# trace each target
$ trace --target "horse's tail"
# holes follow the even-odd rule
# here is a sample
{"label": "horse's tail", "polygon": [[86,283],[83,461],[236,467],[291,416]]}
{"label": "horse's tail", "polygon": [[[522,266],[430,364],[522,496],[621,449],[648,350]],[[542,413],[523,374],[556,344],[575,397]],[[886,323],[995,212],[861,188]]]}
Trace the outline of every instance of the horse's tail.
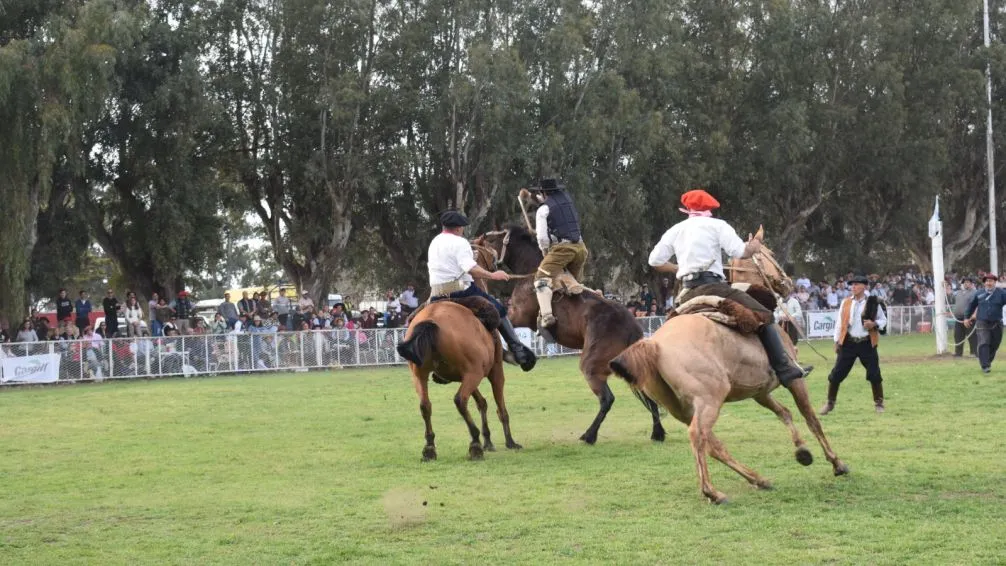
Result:
{"label": "horse's tail", "polygon": [[655,377],[657,370],[657,363],[659,352],[659,346],[650,339],[644,339],[633,344],[627,348],[619,355],[608,363],[613,372],[622,378],[633,388],[640,386],[644,382]]}
{"label": "horse's tail", "polygon": [[421,367],[425,360],[435,351],[439,328],[437,324],[429,320],[425,320],[417,324],[413,327],[411,335],[409,339],[398,344],[396,349],[401,357]]}

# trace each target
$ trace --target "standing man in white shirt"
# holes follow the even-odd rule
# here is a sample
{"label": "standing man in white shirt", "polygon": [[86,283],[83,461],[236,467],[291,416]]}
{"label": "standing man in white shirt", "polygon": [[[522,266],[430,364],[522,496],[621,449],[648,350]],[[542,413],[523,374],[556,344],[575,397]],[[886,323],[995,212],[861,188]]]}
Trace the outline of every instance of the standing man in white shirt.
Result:
{"label": "standing man in white shirt", "polygon": [[480,289],[473,281],[473,276],[500,281],[509,281],[509,275],[500,270],[489,272],[476,264],[470,242],[463,237],[464,227],[468,225],[468,219],[458,211],[447,211],[442,214],[440,219],[444,230],[432,240],[428,253],[428,267],[432,300],[479,296],[489,301],[497,310],[501,318],[500,333],[506,342],[516,361],[524,371],[530,371],[537,361],[534,353],[520,342],[510,321],[506,318],[507,310],[500,302]]}
{"label": "standing man in white shirt", "polygon": [[[801,368],[793,363],[784,348],[778,328],[773,321],[772,312],[746,293],[732,288],[724,279],[722,257],[724,250],[731,258],[748,258],[761,249],[761,242],[757,238],[745,243],[731,226],[723,220],[712,217],[712,211],[720,206],[716,199],[703,190],[692,190],[682,195],[682,210],[689,218],[671,227],[663,236],[649,256],[649,265],[662,272],[676,272],[676,277],[683,282],[684,292],[677,300],[677,304],[682,304],[695,296],[712,295],[728,298],[742,304],[762,317],[763,324],[758,331],[758,336],[767,353],[772,368],[783,387],[789,388],[794,380],[805,377],[814,367]],[[677,256],[678,265],[669,263],[670,259]]]}
{"label": "standing man in white shirt", "polygon": [[791,292],[788,299],[784,303],[780,303],[775,312],[775,321],[780,324],[787,333],[794,344],[798,343],[799,337],[799,330],[797,325],[802,325],[803,318],[801,306],[795,292]]}
{"label": "standing man in white shirt", "polygon": [[876,411],[880,413],[884,412],[884,396],[877,347],[881,330],[886,329],[887,321],[886,314],[873,297],[874,305],[872,309],[866,288],[869,282],[865,276],[855,276],[851,280],[853,295],[843,301],[836,316],[837,322],[834,333],[835,351],[838,355],[834,367],[829,375],[829,385],[827,401],[819,414],[826,415],[834,409],[840,384],[848,375],[857,359],[866,367],[866,379],[871,383]]}

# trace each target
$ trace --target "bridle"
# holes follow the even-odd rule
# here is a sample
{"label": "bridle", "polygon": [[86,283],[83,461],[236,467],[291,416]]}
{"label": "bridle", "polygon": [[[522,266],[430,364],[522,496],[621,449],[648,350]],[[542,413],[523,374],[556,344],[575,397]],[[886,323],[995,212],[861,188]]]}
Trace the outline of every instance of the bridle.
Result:
{"label": "bridle", "polygon": [[485,233],[484,236],[503,236],[502,244],[500,252],[497,254],[496,250],[490,246],[487,246],[494,256],[494,269],[499,269],[504,263],[509,243],[510,243],[511,232],[510,228],[505,230],[495,231]]}

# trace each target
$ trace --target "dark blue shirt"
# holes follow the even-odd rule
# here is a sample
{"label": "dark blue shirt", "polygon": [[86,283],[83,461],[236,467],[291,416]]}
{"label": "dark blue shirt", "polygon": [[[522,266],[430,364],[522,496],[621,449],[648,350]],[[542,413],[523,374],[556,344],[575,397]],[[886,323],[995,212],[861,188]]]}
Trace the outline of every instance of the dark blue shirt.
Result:
{"label": "dark blue shirt", "polygon": [[983,288],[976,293],[969,306],[967,313],[969,318],[974,312],[977,307],[977,320],[992,322],[998,322],[1002,321],[1003,313],[1003,308],[1006,303],[1006,290],[996,287],[991,293]]}
{"label": "dark blue shirt", "polygon": [[82,300],[78,299],[75,303],[76,312],[78,318],[87,318],[92,310],[91,304],[89,300]]}

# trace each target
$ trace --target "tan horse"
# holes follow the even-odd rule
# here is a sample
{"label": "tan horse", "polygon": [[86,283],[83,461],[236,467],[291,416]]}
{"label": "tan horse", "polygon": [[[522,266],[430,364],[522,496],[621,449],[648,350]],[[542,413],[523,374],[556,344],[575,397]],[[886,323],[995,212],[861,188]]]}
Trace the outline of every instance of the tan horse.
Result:
{"label": "tan horse", "polygon": [[[707,454],[727,465],[753,485],[762,489],[772,488],[770,482],[732,457],[712,431],[724,403],[751,398],[777,415],[789,429],[796,448],[796,460],[804,466],[812,464],[813,458],[792,421],[791,413],[769,395],[779,384],[772,371],[762,346],[754,335],[745,336],[699,315],[687,314],[671,318],[651,337],[632,345],[609,363],[612,370],[632,386],[664,406],[677,419],[689,426],[689,436],[697,467],[701,491],[713,503],[724,503],[727,496],[716,490],[710,482],[706,458]],[[790,391],[810,429],[819,442],[837,477],[850,471],[831,448],[811,404],[804,379],[795,379],[790,386]]]}
{"label": "tan horse", "polygon": [[[405,340],[396,347],[400,355],[407,360],[420,401],[420,409],[425,425],[425,446],[422,453],[423,462],[437,459],[431,420],[432,407],[428,392],[428,380],[434,370],[440,383],[457,382],[461,384],[454,398],[455,406],[467,424],[470,435],[469,459],[481,459],[484,451],[493,451],[487,416],[487,402],[477,389],[485,376],[491,384],[499,418],[503,426],[507,449],[522,448],[512,438],[504,395],[504,376],[502,362],[502,345],[495,332],[488,329],[487,324],[494,329],[499,323],[499,317],[494,308],[482,298],[473,297],[465,300],[435,302],[417,311],[406,332]],[[467,409],[469,397],[474,397],[481,416],[484,446],[479,444],[479,430]]]}

